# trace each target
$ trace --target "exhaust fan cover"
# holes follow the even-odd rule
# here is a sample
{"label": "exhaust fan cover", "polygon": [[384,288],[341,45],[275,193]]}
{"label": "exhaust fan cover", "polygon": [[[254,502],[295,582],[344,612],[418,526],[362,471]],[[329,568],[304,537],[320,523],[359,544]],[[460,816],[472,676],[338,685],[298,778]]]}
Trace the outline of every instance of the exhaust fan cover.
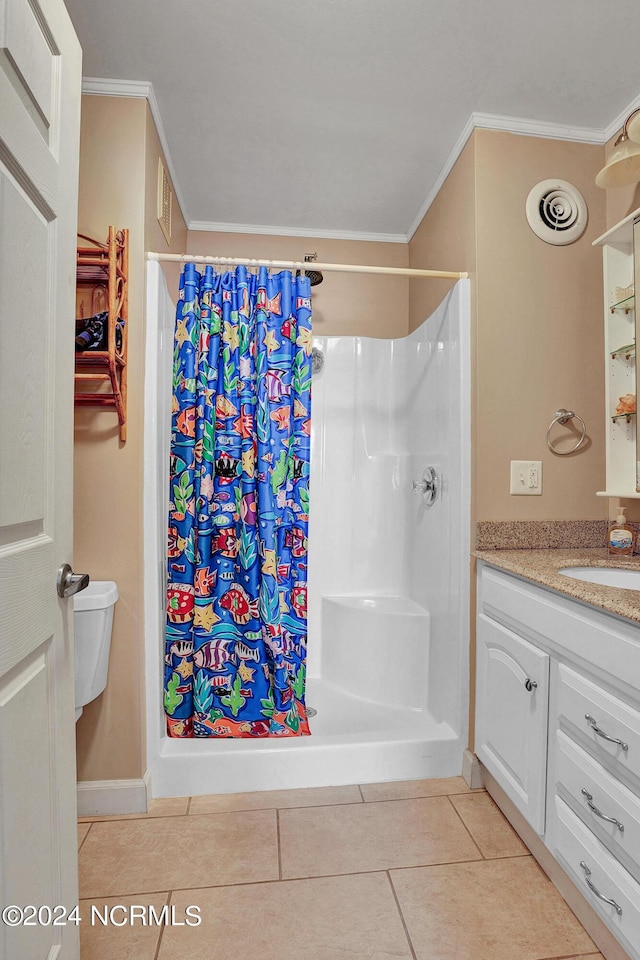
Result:
{"label": "exhaust fan cover", "polygon": [[580,192],[570,183],[556,178],[540,181],[530,192],[526,202],[526,216],[532,230],[541,240],[554,245],[567,245],[578,239],[585,230],[587,222],[587,206]]}

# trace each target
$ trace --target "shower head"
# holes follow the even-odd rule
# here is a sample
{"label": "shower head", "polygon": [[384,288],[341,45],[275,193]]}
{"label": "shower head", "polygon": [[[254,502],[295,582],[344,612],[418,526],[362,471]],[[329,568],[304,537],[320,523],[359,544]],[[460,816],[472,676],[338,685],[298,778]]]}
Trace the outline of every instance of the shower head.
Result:
{"label": "shower head", "polygon": [[[304,273],[309,278],[311,287],[321,284],[323,280],[323,275],[320,271],[312,269],[306,269],[305,267]],[[316,252],[312,254],[305,254],[304,259],[305,264],[314,262],[318,256]]]}

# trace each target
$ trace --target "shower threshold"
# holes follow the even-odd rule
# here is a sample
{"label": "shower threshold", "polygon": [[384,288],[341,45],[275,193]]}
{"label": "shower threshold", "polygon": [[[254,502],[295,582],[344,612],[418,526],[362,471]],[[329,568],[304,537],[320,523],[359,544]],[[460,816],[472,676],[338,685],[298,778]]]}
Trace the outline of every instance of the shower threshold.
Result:
{"label": "shower threshold", "polygon": [[162,740],[159,757],[150,759],[152,796],[165,797],[258,791],[451,776],[460,775],[464,745],[449,724],[436,721],[427,710],[393,708],[354,697],[320,679],[310,678],[307,685],[307,699],[318,711],[310,721],[312,736],[296,738]]}

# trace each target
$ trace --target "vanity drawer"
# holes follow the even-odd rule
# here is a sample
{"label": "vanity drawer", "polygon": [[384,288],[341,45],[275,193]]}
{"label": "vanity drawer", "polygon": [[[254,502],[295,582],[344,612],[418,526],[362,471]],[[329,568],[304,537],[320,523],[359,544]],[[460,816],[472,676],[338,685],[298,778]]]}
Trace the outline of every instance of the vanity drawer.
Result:
{"label": "vanity drawer", "polygon": [[626,684],[632,697],[640,687],[640,624],[624,620],[521,578],[492,568],[481,561],[478,600],[478,610],[539,646],[550,646],[555,650],[589,663],[596,669]]}
{"label": "vanity drawer", "polygon": [[557,714],[560,725],[567,724],[593,755],[615,773],[624,770],[640,779],[640,713],[590,680],[582,676],[564,664],[558,664]]}
{"label": "vanity drawer", "polygon": [[[601,917],[633,958],[640,959],[640,885],[632,877],[603,846],[560,798],[555,797],[557,858],[586,899]],[[615,901],[615,905],[605,902],[603,897]],[[592,884],[593,888],[588,885],[587,880]]]}
{"label": "vanity drawer", "polygon": [[[640,874],[640,799],[617,780],[563,732],[558,730],[556,734],[554,777],[557,791],[607,847],[637,878]],[[611,822],[607,817],[614,819],[618,823]]]}

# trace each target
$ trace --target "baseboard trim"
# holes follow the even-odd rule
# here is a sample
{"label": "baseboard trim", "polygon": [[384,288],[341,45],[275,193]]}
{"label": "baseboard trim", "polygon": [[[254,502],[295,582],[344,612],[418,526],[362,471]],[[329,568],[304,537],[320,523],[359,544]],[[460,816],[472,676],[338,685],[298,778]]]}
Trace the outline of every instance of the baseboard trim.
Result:
{"label": "baseboard trim", "polygon": [[629,956],[547,848],[539,836],[527,822],[490,773],[482,766],[484,785],[488,792],[516,831],[572,911],[595,943],[606,960],[630,960]]}
{"label": "baseboard trim", "polygon": [[483,768],[478,758],[471,750],[466,749],[463,754],[462,777],[471,789],[478,789],[483,787]]}
{"label": "baseboard trim", "polygon": [[151,797],[151,776],[147,770],[142,779],[91,781],[82,781],[77,783],[77,805],[79,817],[117,815],[143,813],[147,813]]}

